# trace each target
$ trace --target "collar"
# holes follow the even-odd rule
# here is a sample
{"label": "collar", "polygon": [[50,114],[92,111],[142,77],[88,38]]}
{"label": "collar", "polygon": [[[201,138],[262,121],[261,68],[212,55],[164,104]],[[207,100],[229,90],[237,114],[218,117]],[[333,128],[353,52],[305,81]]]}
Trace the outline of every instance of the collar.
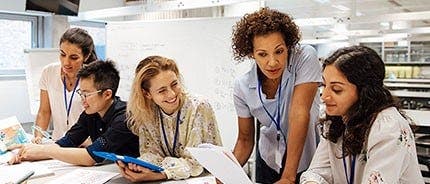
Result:
{"label": "collar", "polygon": [[113,102],[109,108],[106,112],[103,118],[101,119],[105,122],[110,122],[114,117],[117,113],[117,111],[121,110],[125,110],[125,102],[121,101],[120,97],[116,96],[115,97]]}

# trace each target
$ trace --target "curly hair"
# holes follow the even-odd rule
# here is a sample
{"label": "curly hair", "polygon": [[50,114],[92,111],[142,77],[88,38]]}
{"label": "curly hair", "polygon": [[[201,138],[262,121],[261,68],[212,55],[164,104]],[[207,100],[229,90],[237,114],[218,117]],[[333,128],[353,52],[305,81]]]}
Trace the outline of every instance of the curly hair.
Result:
{"label": "curly hair", "polygon": [[255,36],[264,35],[276,32],[280,32],[284,39],[285,43],[290,51],[299,42],[301,35],[298,26],[295,24],[290,16],[281,12],[267,8],[263,8],[251,14],[245,14],[243,18],[237,22],[235,26],[233,26],[232,42],[232,46],[234,59],[238,61],[242,61],[246,58],[249,58],[251,53],[253,52],[253,40]]}
{"label": "curly hair", "polygon": [[385,75],[385,67],[382,60],[375,51],[367,47],[361,46],[353,46],[340,49],[335,52],[323,62],[323,71],[327,65],[333,65],[346,76],[347,80],[357,87],[358,101],[349,108],[344,119],[339,116],[327,116],[319,121],[320,127],[329,126],[327,132],[322,131],[322,136],[332,142],[336,143],[339,137],[343,136],[343,142],[344,156],[361,154],[367,141],[367,137],[370,129],[378,113],[388,107],[395,107],[399,109],[395,99],[384,85],[383,82]]}

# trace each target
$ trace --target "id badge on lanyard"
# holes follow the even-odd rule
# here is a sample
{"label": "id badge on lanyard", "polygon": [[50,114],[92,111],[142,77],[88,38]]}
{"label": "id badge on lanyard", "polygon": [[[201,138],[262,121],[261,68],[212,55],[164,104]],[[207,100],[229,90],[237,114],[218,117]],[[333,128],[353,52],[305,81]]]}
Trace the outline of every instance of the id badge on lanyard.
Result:
{"label": "id badge on lanyard", "polygon": [[270,118],[272,122],[276,125],[277,132],[276,139],[276,143],[274,144],[277,144],[275,154],[275,161],[277,165],[281,168],[282,168],[282,162],[284,153],[281,150],[282,143],[281,138],[284,138],[285,134],[282,132],[281,127],[281,101],[282,85],[282,81],[281,79],[278,89],[277,110],[273,115],[269,112],[267,108],[266,108],[262,98],[261,91],[261,85],[259,80],[258,85],[258,92],[260,101],[266,113]]}

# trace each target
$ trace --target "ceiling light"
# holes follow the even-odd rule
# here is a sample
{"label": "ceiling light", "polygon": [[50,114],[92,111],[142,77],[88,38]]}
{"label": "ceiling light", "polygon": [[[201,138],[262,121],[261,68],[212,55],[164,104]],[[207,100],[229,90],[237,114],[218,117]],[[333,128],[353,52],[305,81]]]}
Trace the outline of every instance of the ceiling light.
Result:
{"label": "ceiling light", "polygon": [[335,19],[331,17],[326,17],[328,18],[313,18],[295,19],[294,22],[299,26],[314,26],[327,25],[331,25],[335,23],[336,23],[336,21]]}
{"label": "ceiling light", "polygon": [[314,1],[319,3],[322,4],[330,2],[330,0],[314,0]]}
{"label": "ceiling light", "polygon": [[336,23],[332,29],[329,30],[333,30],[331,31],[342,34],[347,32],[347,25],[344,23]]}
{"label": "ceiling light", "polygon": [[389,27],[390,23],[388,22],[380,22],[380,25],[384,27]]}
{"label": "ceiling light", "polygon": [[351,9],[347,7],[342,5],[332,5],[332,7],[336,8],[342,11],[348,11]]}

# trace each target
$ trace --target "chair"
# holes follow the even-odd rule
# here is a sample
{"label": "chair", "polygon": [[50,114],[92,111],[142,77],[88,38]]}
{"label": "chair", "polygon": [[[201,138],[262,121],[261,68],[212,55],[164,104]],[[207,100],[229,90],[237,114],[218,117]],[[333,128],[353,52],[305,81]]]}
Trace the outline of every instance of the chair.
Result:
{"label": "chair", "polygon": [[429,151],[430,153],[430,135],[428,134],[416,134],[415,143],[416,143],[418,160],[419,164],[421,164],[427,167],[427,171],[422,170],[421,172],[423,177],[426,178],[430,178],[430,156]]}

